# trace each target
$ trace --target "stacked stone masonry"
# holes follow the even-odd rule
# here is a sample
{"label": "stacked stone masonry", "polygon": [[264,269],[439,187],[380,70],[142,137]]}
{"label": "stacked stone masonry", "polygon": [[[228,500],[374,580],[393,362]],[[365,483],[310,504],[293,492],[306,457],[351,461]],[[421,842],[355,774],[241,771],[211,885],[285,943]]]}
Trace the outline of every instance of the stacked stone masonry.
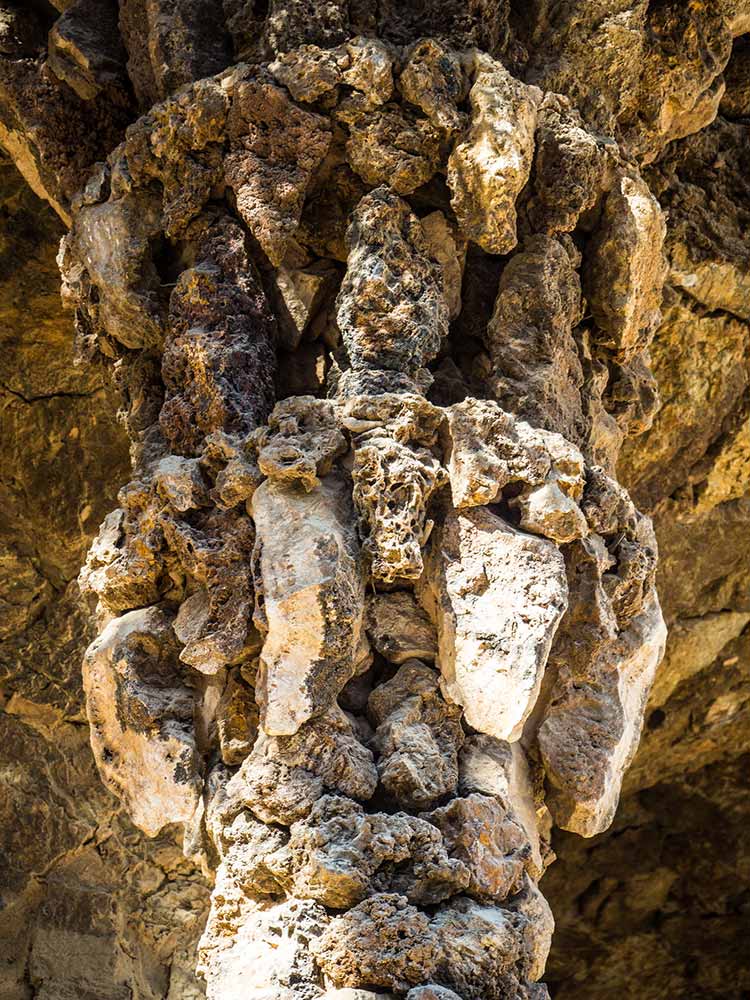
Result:
{"label": "stacked stone masonry", "polygon": [[[34,190],[50,202],[67,228],[59,253],[65,304],[74,311],[80,364],[108,372],[121,397],[132,468],[89,551],[77,583],[96,633],[84,656],[83,680],[93,753],[103,782],[147,837],[178,831],[185,856],[212,885],[197,967],[209,1000],[360,1000],[381,995],[423,1000],[539,1000],[555,921],[538,884],[552,860],[552,827],[592,838],[612,823],[667,637],[656,589],[657,543],[653,525],[616,478],[622,445],[661,418],[650,353],[667,278],[711,309],[718,279],[714,268],[681,257],[660,202],[671,142],[705,127],[716,116],[733,37],[750,29],[750,11],[739,4],[631,4],[619,27],[639,56],[623,63],[620,99],[612,103],[611,67],[593,63],[589,82],[570,78],[583,29],[567,5],[535,4],[527,24],[500,2],[431,4],[415,24],[394,4],[294,1],[259,4],[122,0],[102,18],[91,0],[73,0],[43,38],[48,10],[1,13],[0,143]],[[677,69],[658,39],[671,32],[686,49]],[[707,480],[697,503],[709,506],[724,480]]]}

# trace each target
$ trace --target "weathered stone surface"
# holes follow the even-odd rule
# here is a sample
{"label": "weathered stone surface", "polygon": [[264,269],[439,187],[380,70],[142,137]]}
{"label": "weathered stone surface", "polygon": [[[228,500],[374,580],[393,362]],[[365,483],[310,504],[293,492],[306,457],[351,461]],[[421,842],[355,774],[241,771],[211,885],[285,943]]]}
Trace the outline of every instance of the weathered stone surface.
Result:
{"label": "weathered stone surface", "polygon": [[463,125],[463,117],[456,107],[466,95],[466,85],[460,58],[446,46],[433,39],[426,38],[414,45],[409,52],[405,65],[399,76],[399,88],[406,101],[420,108],[435,125],[448,133],[456,131]]}
{"label": "weathered stone surface", "polygon": [[434,625],[409,591],[396,591],[373,596],[368,602],[366,616],[366,630],[375,650],[392,663],[399,665],[410,659],[434,661],[437,651],[437,643]]}
{"label": "weathered stone surface", "polygon": [[465,741],[459,756],[459,795],[467,797],[475,793],[495,797],[522,828],[531,847],[530,857],[526,859],[527,869],[534,878],[540,878],[546,865],[542,852],[541,831],[544,806],[537,812],[532,775],[526,755],[520,743],[509,743],[481,734],[474,734]]}
{"label": "weathered stone surface", "polygon": [[443,691],[450,700],[463,706],[467,721],[476,729],[502,739],[517,739],[538,695],[545,666],[557,627],[568,603],[562,556],[552,543],[521,533],[484,507],[448,514],[444,525],[434,531],[420,598],[436,621]]}
{"label": "weathered stone surface", "polygon": [[321,484],[318,477],[328,475],[331,471],[334,459],[348,451],[348,444],[340,429],[333,407],[330,403],[307,396],[292,397],[277,404],[269,418],[267,427],[259,428],[253,438],[253,443],[258,451],[258,467],[263,474],[278,484],[301,485],[308,492]]}
{"label": "weathered stone surface", "polygon": [[665,704],[680,684],[709,667],[727,644],[738,637],[750,620],[750,611],[708,613],[701,617],[683,619],[671,624],[669,630],[669,638],[664,659],[660,665],[649,698],[649,708],[653,709]]}
{"label": "weathered stone surface", "polygon": [[293,736],[269,736],[261,731],[253,749],[227,787],[227,794],[231,799],[247,806],[264,822],[288,825],[309,813],[314,804],[327,789],[365,802],[371,797],[376,787],[377,775],[371,753],[357,739],[352,724],[340,710],[334,709],[305,724]]}
{"label": "weathered stone surface", "polygon": [[121,0],[119,21],[121,33],[128,55],[128,72],[140,104],[146,108],[168,96],[184,85],[217,72],[230,63],[229,41],[223,29],[222,7],[217,0]]}
{"label": "weathered stone surface", "polygon": [[216,710],[216,724],[222,761],[228,765],[239,765],[251,752],[258,733],[259,713],[252,691],[242,679],[239,670],[235,669],[229,675]]}
{"label": "weathered stone surface", "polygon": [[457,994],[452,991],[440,986],[428,985],[413,988],[407,995],[407,1000],[458,1000]]}
{"label": "weathered stone surface", "polygon": [[364,587],[357,542],[352,528],[352,508],[346,483],[330,475],[308,493],[268,480],[253,495],[252,510],[258,536],[255,558],[259,574],[261,606],[256,612],[256,624],[265,635],[257,688],[263,730],[271,736],[293,735],[303,723],[328,708],[346,682],[354,675],[357,666],[364,605]]}
{"label": "weathered stone surface", "polygon": [[581,215],[593,207],[605,183],[607,163],[604,145],[600,139],[588,132],[579,114],[563,96],[548,92],[541,103],[535,140],[536,146],[532,178],[534,192],[527,210],[537,230],[544,233],[568,232],[574,229]]}
{"label": "weathered stone surface", "polygon": [[226,216],[197,223],[194,230],[196,265],[182,272],[169,298],[169,333],[161,366],[167,394],[159,419],[162,430],[175,449],[188,454],[199,448],[205,435],[220,431],[237,434],[249,431],[266,418],[272,406],[274,361],[271,346],[272,329],[267,302],[257,273],[249,257],[242,229]]}
{"label": "weathered stone surface", "polygon": [[126,106],[129,102],[125,82],[125,50],[119,34],[117,20],[118,11],[116,3],[95,3],[90,0],[75,0],[55,23],[50,33],[48,43],[48,62],[54,73],[63,80],[84,100],[92,100],[100,91],[110,88],[119,93],[120,99]]}
{"label": "weathered stone surface", "polygon": [[452,857],[463,862],[469,870],[470,880],[466,888],[467,893],[479,899],[501,901],[521,890],[532,849],[523,829],[496,798],[477,794],[453,799],[450,803],[429,813],[429,820],[441,830],[448,851]]}
{"label": "weathered stone surface", "polygon": [[440,156],[440,134],[430,122],[394,105],[387,105],[381,109],[354,119],[350,125],[350,136],[346,145],[348,163],[367,185],[374,186],[386,183],[400,195],[409,195],[431,179],[437,170]]}
{"label": "weathered stone surface", "polygon": [[622,175],[606,197],[602,229],[595,237],[584,268],[584,287],[592,314],[601,331],[596,338],[619,359],[627,361],[649,344],[655,328],[662,316],[659,310],[665,269],[662,247],[666,227],[659,205],[643,180]]}
{"label": "weathered stone surface", "polygon": [[400,579],[411,580],[418,578],[423,569],[422,548],[428,537],[427,512],[432,495],[445,481],[445,472],[429,450],[403,444],[386,435],[372,434],[356,447],[353,472],[354,488],[354,501],[365,529],[364,551],[370,559],[372,577],[385,583]]}
{"label": "weathered stone surface", "polygon": [[515,420],[492,401],[468,399],[447,409],[448,426],[447,463],[454,506],[460,508],[487,505],[499,499],[505,486],[518,481],[534,486],[542,485],[550,468],[549,457],[530,426]]}
{"label": "weathered stone surface", "polygon": [[432,978],[439,954],[439,943],[427,916],[409,904],[404,896],[383,892],[361,903],[343,915],[333,919],[323,936],[312,945],[319,964],[336,986],[379,986],[406,992],[411,986]]}
{"label": "weathered stone surface", "polygon": [[436,210],[420,220],[431,254],[439,263],[441,267],[443,283],[443,292],[445,296],[450,319],[455,320],[462,311],[462,286],[466,252],[466,241],[457,228],[448,221],[442,212]]}
{"label": "weathered stone surface", "polygon": [[444,947],[433,978],[469,1000],[497,1000],[515,993],[518,988],[518,972],[523,966],[523,946],[516,920],[510,911],[476,902],[466,897],[460,897],[440,908],[430,928]]}
{"label": "weathered stone surface", "polygon": [[235,192],[238,212],[274,265],[282,263],[290,239],[295,233],[300,220],[305,192],[313,174],[319,167],[328,149],[330,133],[325,119],[295,106],[281,89],[262,79],[241,72],[231,80],[232,103],[227,122],[230,151],[225,160],[225,180]]}
{"label": "weathered stone surface", "polygon": [[515,201],[528,179],[531,168],[534,146],[534,133],[541,93],[515,80],[501,64],[483,55],[476,55],[473,82],[469,95],[471,123],[468,135],[455,146],[449,160],[447,180],[452,192],[451,204],[464,234],[490,253],[500,254],[509,252],[517,243]]}
{"label": "weathered stone surface", "polygon": [[150,241],[156,237],[160,223],[159,201],[152,197],[127,195],[119,200],[81,207],[72,233],[63,241],[62,262],[68,295],[89,299],[92,289],[96,290],[96,302],[91,311],[93,324],[127,348],[140,348],[158,344],[164,336],[164,307],[159,294],[159,278],[153,260]]}
{"label": "weathered stone surface", "polygon": [[311,996],[316,994],[317,971],[307,943],[318,936],[326,926],[327,918],[323,908],[311,901],[291,899],[282,903],[253,902],[234,886],[219,884],[212,897],[212,909],[200,945],[200,970],[206,981],[206,1000],[238,1000],[242,997],[278,996],[290,999],[303,988]]}
{"label": "weathered stone surface", "polygon": [[170,618],[158,609],[143,609],[113,620],[87,651],[83,669],[92,747],[101,775],[109,787],[122,799],[135,823],[150,836],[156,835],[168,823],[189,823],[197,809],[202,785],[201,767],[192,730],[194,696],[181,674]]}
{"label": "weathered stone surface", "polygon": [[457,706],[446,703],[440,695],[438,674],[417,659],[406,662],[390,680],[374,689],[368,701],[368,712],[376,728],[372,743],[378,754],[377,766],[380,783],[385,792],[401,806],[411,810],[428,808],[442,797],[455,791],[458,779],[458,751],[464,739]]}
{"label": "weathered stone surface", "polygon": [[387,369],[414,373],[436,354],[447,331],[448,316],[439,265],[433,260],[422,228],[406,203],[386,188],[381,186],[361,200],[355,211],[348,235],[350,250],[346,275],[338,298],[337,319],[351,364],[355,367]]}
{"label": "weathered stone surface", "polygon": [[0,68],[0,143],[36,195],[47,200],[66,224],[70,223],[70,205],[75,194],[85,183],[94,164],[103,159],[120,140],[129,120],[128,109],[115,106],[107,100],[84,101],[60,81],[40,59],[4,59]]}
{"label": "weathered stone surface", "polygon": [[580,260],[578,252],[569,240],[536,235],[524,242],[505,267],[501,276],[494,311],[486,333],[486,342],[494,370],[492,382],[495,396],[501,406],[534,426],[556,431],[579,446],[588,439],[582,394],[584,374],[573,332],[583,315],[580,279],[576,269]]}
{"label": "weathered stone surface", "polygon": [[562,624],[550,661],[557,678],[537,737],[549,784],[547,802],[557,825],[591,837],[610,825],[617,806],[623,774],[631,761],[637,745],[650,686],[663,653],[666,630],[654,589],[639,597],[637,612],[618,634],[616,614],[601,581],[602,549],[596,543],[582,543],[580,552],[571,552],[568,563],[572,592],[568,617]]}
{"label": "weathered stone surface", "polygon": [[435,904],[467,886],[468,870],[460,858],[449,856],[440,834],[433,823],[400,813],[391,816],[383,813],[365,814],[363,808],[349,799],[325,795],[317,803],[308,817],[291,825],[289,842],[267,859],[268,868],[287,891],[303,897],[312,897],[328,907],[341,909],[353,906],[372,894],[385,891],[402,893],[414,904]]}

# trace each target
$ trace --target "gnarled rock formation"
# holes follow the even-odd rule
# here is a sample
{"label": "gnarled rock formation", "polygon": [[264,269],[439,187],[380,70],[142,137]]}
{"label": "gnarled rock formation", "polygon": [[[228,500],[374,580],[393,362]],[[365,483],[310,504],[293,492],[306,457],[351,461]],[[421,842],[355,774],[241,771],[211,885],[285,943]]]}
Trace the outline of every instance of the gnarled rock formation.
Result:
{"label": "gnarled rock formation", "polygon": [[[150,853],[128,821],[164,847],[136,890],[146,899],[180,886],[172,925],[167,891],[155,920],[168,941],[141,962],[125,928],[120,957],[93,984],[54,970],[55,947],[38,934],[0,989],[12,997],[70,995],[339,1000],[389,995],[414,1000],[540,1000],[554,920],[538,884],[553,857],[553,826],[592,838],[612,824],[667,636],[656,585],[678,641],[696,634],[709,655],[672,649],[652,695],[682,719],[685,695],[747,623],[747,561],[735,541],[729,566],[714,570],[707,542],[699,554],[703,592],[679,577],[694,537],[738,539],[747,520],[746,299],[742,163],[743,41],[750,14],[739,1],[601,5],[428,2],[411,11],[391,2],[140,0],[78,1],[0,11],[0,145],[67,227],[59,258],[86,389],[102,397],[87,426],[43,431],[44,448],[68,448],[98,420],[113,439],[107,372],[119,393],[132,464],[113,467],[106,491],[86,488],[76,529],[47,549],[24,521],[27,465],[7,489],[23,530],[4,533],[0,572],[14,582],[7,595],[11,693],[4,706],[15,741],[46,739],[55,761],[80,745],[84,697],[95,764],[124,811],[103,825],[100,805],[55,852],[32,860],[16,907],[32,908],[48,871],[70,870],[124,837],[122,866]],[[43,622],[84,663],[82,692],[55,694],[28,685],[20,667]],[[674,766],[715,766],[718,726],[743,715],[742,677],[713,703]],[[6,390],[12,439],[19,407],[76,390],[27,386],[11,364]],[[652,700],[646,742],[663,754],[674,725]],[[627,789],[655,785],[654,763],[636,758]],[[716,120],[730,54],[728,122]],[[204,878],[211,895],[196,961],[197,913],[205,915]],[[727,187],[711,175],[726,167],[737,181]],[[22,370],[40,374],[33,348]]]}

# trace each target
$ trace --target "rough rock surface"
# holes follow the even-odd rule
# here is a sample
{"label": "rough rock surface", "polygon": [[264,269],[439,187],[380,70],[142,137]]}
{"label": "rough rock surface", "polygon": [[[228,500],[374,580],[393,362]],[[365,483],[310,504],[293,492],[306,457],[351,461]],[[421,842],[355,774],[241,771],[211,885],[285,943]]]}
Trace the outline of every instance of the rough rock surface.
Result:
{"label": "rough rock surface", "polygon": [[448,515],[444,525],[434,532],[421,598],[436,622],[443,691],[448,699],[462,706],[471,727],[501,739],[518,739],[539,694],[544,668],[557,627],[568,603],[563,560],[553,543],[523,534],[486,508],[479,507]]}
{"label": "rough rock surface", "polygon": [[[563,945],[550,970],[556,996],[739,996],[749,982],[741,967],[746,802],[740,790],[747,731],[748,510],[747,47],[750,13],[744,0],[562,3],[245,0],[37,0],[0,9],[0,145],[11,162],[2,168],[0,431],[5,466],[0,481],[0,773],[10,921],[3,932],[0,994],[12,1000],[71,998],[343,1000],[540,1000],[554,920],[538,884],[557,852],[563,859],[542,882],[555,897]],[[63,231],[22,186],[15,169],[67,226],[59,258],[80,368],[72,369],[72,333],[53,302],[53,253]],[[674,632],[661,675],[666,620]],[[586,847],[554,827],[596,838]]]}

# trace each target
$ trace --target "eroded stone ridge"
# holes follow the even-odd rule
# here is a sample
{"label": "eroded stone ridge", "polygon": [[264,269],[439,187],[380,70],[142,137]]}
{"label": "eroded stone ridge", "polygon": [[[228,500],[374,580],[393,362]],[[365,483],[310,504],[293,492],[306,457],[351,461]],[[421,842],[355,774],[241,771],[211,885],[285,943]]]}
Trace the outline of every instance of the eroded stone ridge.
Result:
{"label": "eroded stone ridge", "polygon": [[[121,18],[137,100],[154,104],[63,205],[60,186],[49,186],[73,224],[61,251],[66,298],[75,309],[81,356],[107,361],[123,394],[134,467],[80,574],[101,632],[85,657],[87,705],[97,766],[148,835],[179,822],[187,851],[217,873],[199,958],[209,999],[320,1000],[390,994],[415,1000],[521,1000],[547,994],[541,984],[554,921],[537,884],[548,861],[551,822],[590,837],[611,821],[665,637],[654,581],[657,557],[652,527],[612,475],[626,436],[647,427],[657,403],[647,367],[665,273],[663,216],[621,135],[593,131],[587,109],[518,75],[499,54],[507,23],[488,51],[474,47],[487,33],[450,14],[451,31],[401,37],[389,5],[355,32],[343,3],[312,4],[324,14],[305,35],[309,3],[274,4],[258,41],[230,33],[202,48],[198,23],[179,10],[190,45],[178,56],[171,48],[170,25],[150,7],[148,58],[132,46],[136,3]],[[113,99],[124,54],[96,61],[76,45],[75,4],[53,36],[56,71],[83,100]],[[495,273],[482,326],[467,326],[482,273]],[[230,66],[229,39],[252,58]],[[687,114],[663,126],[664,136],[686,128]]]}

